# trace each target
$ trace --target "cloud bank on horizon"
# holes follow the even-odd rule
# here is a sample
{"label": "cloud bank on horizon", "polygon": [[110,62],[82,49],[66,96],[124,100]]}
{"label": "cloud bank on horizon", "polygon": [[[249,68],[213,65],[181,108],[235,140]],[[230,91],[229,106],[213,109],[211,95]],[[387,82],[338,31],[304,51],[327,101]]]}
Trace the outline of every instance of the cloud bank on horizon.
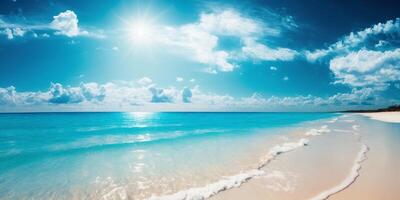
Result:
{"label": "cloud bank on horizon", "polygon": [[[0,13],[0,112],[45,111],[238,111],[316,111],[374,108],[400,103],[400,19],[395,10],[388,10],[390,5],[382,5],[386,12],[375,12],[375,17],[357,15],[350,11],[343,16],[337,16],[332,23],[343,24],[335,32],[329,24],[315,21],[315,17],[325,18],[298,7],[295,3],[277,4],[272,1],[261,4],[254,2],[243,5],[233,1],[200,5],[190,1],[182,2],[178,5],[164,1],[154,2],[143,9],[141,4],[123,1],[110,3],[96,10],[85,3],[75,5],[59,0],[52,9],[44,9],[46,2],[36,4],[20,1],[4,1]],[[320,4],[318,9],[331,9]],[[352,7],[338,3],[338,7]],[[368,9],[378,9],[375,4]],[[106,11],[113,14],[102,14]]]}

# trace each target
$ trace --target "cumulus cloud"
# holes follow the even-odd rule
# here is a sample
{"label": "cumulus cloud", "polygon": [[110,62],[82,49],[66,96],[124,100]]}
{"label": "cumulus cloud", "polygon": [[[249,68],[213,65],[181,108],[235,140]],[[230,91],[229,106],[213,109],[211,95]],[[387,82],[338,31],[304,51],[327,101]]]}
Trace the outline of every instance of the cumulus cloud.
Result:
{"label": "cumulus cloud", "polygon": [[176,81],[178,82],[182,82],[183,80],[183,78],[181,77],[176,77]]}
{"label": "cumulus cloud", "polygon": [[51,23],[51,27],[56,30],[57,30],[56,34],[67,35],[65,36],[72,37],[77,36],[81,34],[87,34],[87,32],[83,31],[83,32],[79,30],[78,21],[79,23],[78,18],[74,11],[69,10],[65,10],[67,11],[62,12],[57,15],[53,17],[53,21]]}
{"label": "cumulus cloud", "polygon": [[357,50],[361,48],[366,46],[367,43],[376,43],[376,47],[380,47],[384,44],[380,38],[383,37],[394,37],[399,39],[400,31],[400,18],[396,18],[395,20],[389,20],[384,23],[379,23],[360,31],[356,32],[352,32],[336,42],[337,43],[331,44],[327,49],[319,49],[312,51],[306,51],[305,56],[311,63],[317,60],[325,57],[332,54],[336,55],[339,54],[346,53],[352,50]]}
{"label": "cumulus cloud", "polygon": [[267,46],[257,42],[253,39],[252,38],[250,39],[248,38],[244,40],[245,45],[242,49],[243,53],[247,56],[254,59],[269,61],[275,61],[279,60],[282,61],[293,60],[296,55],[297,55],[297,51],[287,48],[271,48]]}
{"label": "cumulus cloud", "polygon": [[174,91],[170,90],[167,90],[159,88],[152,87],[148,89],[152,94],[151,102],[156,103],[169,103],[173,102],[174,98]]}
{"label": "cumulus cloud", "polygon": [[[277,36],[280,33],[279,28],[272,28],[260,20],[252,17],[246,16],[232,9],[223,10],[206,13],[202,13],[198,22],[186,24],[178,27],[165,27],[160,35],[159,41],[165,44],[183,49],[186,56],[197,62],[204,64],[208,66],[207,72],[215,73],[219,71],[227,72],[232,71],[239,66],[234,62],[244,59],[273,60],[280,60],[284,61],[293,59],[297,52],[291,49],[278,47],[273,48],[259,42],[258,41],[259,38],[269,35]],[[219,39],[227,36],[236,38],[244,43],[243,46],[233,50],[225,50],[219,46]]]}
{"label": "cumulus cloud", "polygon": [[83,101],[83,97],[80,93],[80,92],[78,88],[75,88],[65,89],[61,84],[57,83],[53,84],[52,82],[50,89],[49,88],[49,92],[51,96],[49,100],[49,102],[54,103],[74,103],[81,102]]}
{"label": "cumulus cloud", "polygon": [[330,61],[330,69],[334,74],[336,78],[336,83],[341,83],[356,87],[367,86],[373,86],[377,87],[386,85],[392,81],[400,80],[400,49],[397,49],[388,51],[379,52],[381,51],[361,50],[356,52],[352,52],[344,56],[340,56],[336,57]]}
{"label": "cumulus cloud", "polygon": [[[242,37],[248,36],[256,34],[261,34],[264,30],[262,23],[254,19],[247,17],[245,17],[239,13],[233,10],[224,10],[224,11],[213,13],[202,13],[200,17],[200,21],[199,25],[202,29],[214,34],[221,35],[237,36]],[[277,30],[269,29],[271,31],[273,30],[276,34]]]}
{"label": "cumulus cloud", "polygon": [[353,88],[359,89],[361,86],[383,91],[387,89],[389,85],[396,81],[400,80],[400,72],[399,68],[400,62],[400,50],[398,47],[400,39],[400,17],[394,20],[389,20],[384,23],[379,23],[359,31],[350,33],[324,49],[319,49],[312,51],[305,51],[304,54],[307,60],[311,62],[320,61],[327,61],[335,79],[333,83],[340,84],[344,84]]}
{"label": "cumulus cloud", "polygon": [[15,87],[11,86],[10,87],[4,88],[0,88],[0,105],[4,105],[13,104],[16,102],[16,92]]}
{"label": "cumulus cloud", "polygon": [[93,100],[98,101],[103,101],[106,95],[106,90],[104,86],[100,86],[96,83],[92,82],[93,83],[81,83],[80,85],[80,89],[82,94],[88,102]]}
{"label": "cumulus cloud", "polygon": [[[53,19],[50,23],[46,22],[32,22],[23,18],[24,19],[14,18],[8,19],[7,22],[0,18],[0,35],[6,35],[9,40],[13,39],[16,37],[22,37],[30,33],[29,36],[36,38],[45,38],[50,37],[49,33],[53,32],[57,35],[63,35],[69,37],[84,36],[98,38],[104,38],[105,36],[102,30],[92,30],[90,31],[82,29],[79,25],[78,17],[74,11],[70,10],[66,10],[53,17]],[[37,32],[44,32],[40,34]]]}
{"label": "cumulus cloud", "polygon": [[9,27],[11,28],[6,28],[2,30],[0,30],[0,34],[6,35],[7,37],[7,39],[11,40],[15,38],[16,37],[23,37],[26,32],[27,31],[22,28],[18,27],[13,27],[15,28]]}
{"label": "cumulus cloud", "polygon": [[82,83],[79,87],[70,87],[64,88],[61,84],[57,83],[51,83],[51,85],[48,94],[49,92],[49,97],[48,102],[57,104],[78,103],[85,101],[103,101],[105,97],[105,90],[104,86],[100,86],[96,83],[85,83],[87,84]]}
{"label": "cumulus cloud", "polygon": [[228,61],[229,59],[229,53],[225,51],[221,50],[216,50],[218,43],[218,37],[202,29],[199,25],[195,24],[189,24],[178,28],[174,28],[170,27],[166,29],[166,34],[161,38],[163,43],[172,46],[178,47],[186,50],[182,52],[190,58],[200,63],[208,65],[221,71],[231,71],[234,69],[234,65]]}
{"label": "cumulus cloud", "polygon": [[299,96],[277,97],[275,96],[265,97],[260,94],[256,93],[248,97],[239,98],[235,98],[231,96],[205,92],[200,90],[198,85],[192,88],[185,87],[181,90],[173,87],[163,88],[148,87],[137,85],[133,82],[110,82],[105,84],[91,83],[83,83],[75,87],[67,86],[57,83],[52,83],[48,91],[28,92],[18,92],[14,87],[0,88],[0,112],[12,112],[17,110],[24,111],[59,111],[63,109],[71,111],[80,111],[84,110],[99,111],[109,110],[110,111],[135,109],[133,110],[153,111],[168,110],[172,111],[183,110],[203,111],[220,110],[268,111],[283,110],[301,111],[318,110],[341,110],[347,108],[358,108],[388,105],[399,102],[398,100],[384,99],[380,98],[379,92],[382,91],[374,88],[353,89],[350,93],[339,93],[329,97],[323,98],[310,95],[304,96]]}
{"label": "cumulus cloud", "polygon": [[138,84],[143,85],[149,85],[153,82],[152,79],[151,79],[147,77],[143,77],[137,81]]}
{"label": "cumulus cloud", "polygon": [[185,87],[182,91],[182,102],[186,103],[190,103],[191,101],[192,95],[193,95],[191,91],[188,87]]}

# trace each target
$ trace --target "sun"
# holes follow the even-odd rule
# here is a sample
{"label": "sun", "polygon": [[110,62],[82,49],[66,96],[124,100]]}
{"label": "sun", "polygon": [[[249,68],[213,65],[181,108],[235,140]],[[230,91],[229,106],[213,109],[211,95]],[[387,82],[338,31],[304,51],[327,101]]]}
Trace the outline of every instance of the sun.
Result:
{"label": "sun", "polygon": [[150,22],[143,20],[138,20],[131,24],[130,31],[130,37],[132,41],[136,44],[150,44],[152,41],[154,34],[154,27]]}

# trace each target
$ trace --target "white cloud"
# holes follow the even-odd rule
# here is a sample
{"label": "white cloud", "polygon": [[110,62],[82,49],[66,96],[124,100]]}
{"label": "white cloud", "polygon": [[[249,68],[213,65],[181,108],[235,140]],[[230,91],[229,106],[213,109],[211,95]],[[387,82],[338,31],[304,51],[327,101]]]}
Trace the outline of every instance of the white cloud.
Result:
{"label": "white cloud", "polygon": [[61,84],[57,83],[51,83],[51,85],[49,91],[48,90],[49,97],[47,101],[51,103],[58,104],[62,104],[79,103],[85,101],[102,101],[105,97],[105,88],[104,86],[100,86],[96,83],[81,83],[79,87],[70,87],[64,88]]}
{"label": "white cloud", "polygon": [[218,45],[218,37],[200,28],[200,26],[195,24],[188,24],[190,25],[185,25],[175,29],[175,28],[170,27],[166,29],[166,34],[161,37],[161,42],[165,44],[177,47],[184,49],[182,53],[197,62],[208,65],[217,69],[221,71],[231,71],[234,69],[234,65],[228,61],[229,57],[229,53],[225,51],[221,50],[215,50]]}
{"label": "white cloud", "polygon": [[7,36],[8,39],[13,39],[14,37],[12,30],[10,28],[6,28],[4,31],[4,32]]}
{"label": "white cloud", "polygon": [[312,52],[310,51],[305,51],[305,55],[306,59],[310,62],[314,62],[321,58],[326,56],[327,54],[328,56],[329,50],[323,49],[318,49]]}
{"label": "white cloud", "polygon": [[277,71],[277,67],[273,66],[270,66],[270,70],[273,71]]}
{"label": "white cloud", "polygon": [[388,42],[383,40],[379,40],[378,43],[375,44],[375,46],[376,48],[383,47],[388,44],[390,43]]}
{"label": "white cloud", "polygon": [[204,30],[208,32],[213,33],[217,35],[224,35],[244,37],[256,34],[262,34],[263,30],[263,24],[257,20],[247,17],[242,16],[241,14],[233,10],[223,10],[225,11],[214,13],[205,13],[201,14],[199,26]]}
{"label": "white cloud", "polygon": [[13,29],[13,33],[15,36],[19,36],[22,37],[25,33],[26,31],[21,28],[18,27]]}
{"label": "white cloud", "polygon": [[379,90],[372,88],[354,89],[349,93],[341,93],[325,98],[317,97],[309,95],[303,96],[275,97],[277,96],[263,97],[262,95],[255,93],[249,97],[235,98],[229,95],[223,95],[212,93],[207,93],[200,90],[198,85],[193,88],[186,87],[179,89],[172,87],[162,88],[148,87],[137,85],[133,82],[110,82],[105,84],[91,83],[81,83],[78,87],[64,86],[58,83],[52,83],[48,91],[42,92],[17,92],[14,87],[0,88],[0,112],[30,111],[120,111],[134,110],[146,111],[185,111],[183,110],[202,111],[234,110],[241,111],[280,111],[284,110],[291,111],[330,110],[341,110],[351,108],[369,108],[372,106],[380,106],[398,103],[400,101],[379,98]]}
{"label": "white cloud", "polygon": [[16,101],[16,92],[15,87],[11,86],[10,87],[4,88],[0,88],[0,105],[5,105],[14,104]]}
{"label": "white cloud", "polygon": [[78,18],[74,11],[69,10],[65,10],[67,11],[62,12],[57,15],[53,17],[53,21],[51,23],[51,27],[56,30],[57,30],[56,34],[67,35],[65,36],[72,37],[77,36],[83,34],[87,34],[87,32],[81,32],[79,29],[78,22]]}
{"label": "white cloud", "polygon": [[178,91],[174,88],[165,89],[152,87],[148,89],[152,94],[151,102],[156,103],[171,103],[176,101],[176,97],[178,96]]}
{"label": "white cloud", "polygon": [[138,84],[143,85],[149,85],[153,82],[152,79],[151,79],[147,77],[143,77],[137,81]]}
{"label": "white cloud", "polygon": [[360,31],[356,32],[352,32],[348,35],[343,38],[325,49],[318,49],[314,51],[305,51],[305,57],[311,62],[313,62],[328,55],[333,54],[337,55],[338,54],[344,54],[352,50],[357,50],[361,48],[361,47],[365,47],[365,43],[369,40],[378,40],[377,48],[383,45],[378,36],[382,35],[392,37],[399,37],[400,33],[400,18],[396,18],[395,20],[389,20],[385,23],[379,23]]}
{"label": "white cloud", "polygon": [[339,56],[335,58],[330,61],[330,69],[334,74],[337,80],[336,83],[340,83],[347,84],[354,87],[371,86],[379,87],[386,86],[389,82],[394,81],[400,80],[400,49],[396,49],[391,51],[387,51],[379,52],[381,51],[362,50],[350,53],[344,56]]}
{"label": "white cloud", "polygon": [[183,80],[183,78],[181,77],[176,77],[176,81],[178,82],[182,82]]}
{"label": "white cloud", "polygon": [[185,87],[182,91],[182,102],[186,103],[190,103],[191,101],[191,99],[193,95],[191,90],[187,87]]}
{"label": "white cloud", "polygon": [[11,40],[15,38],[16,37],[23,37],[26,32],[27,31],[22,28],[18,27],[11,28],[13,27],[8,27],[10,28],[6,28],[2,30],[0,30],[0,34],[6,35],[7,37],[7,39]]}
{"label": "white cloud", "polygon": [[269,61],[275,61],[279,60],[282,61],[293,60],[297,54],[297,51],[291,49],[285,48],[271,48],[267,46],[257,42],[252,38],[248,38],[244,40],[245,44],[245,45],[242,49],[243,53],[247,56],[254,59]]}
{"label": "white cloud", "polygon": [[319,49],[312,51],[305,51],[304,55],[309,62],[322,61],[329,61],[329,67],[333,74],[335,79],[334,83],[344,84],[353,88],[368,87],[382,91],[386,90],[391,83],[400,80],[400,50],[398,47],[398,42],[400,38],[400,17],[394,20],[390,20],[384,23],[379,23],[358,32],[352,32],[335,43],[330,45],[324,49]]}
{"label": "white cloud", "polygon": [[[207,65],[205,72],[216,73],[219,71],[227,72],[232,71],[239,66],[234,62],[244,59],[273,60],[280,60],[284,61],[293,59],[296,56],[297,52],[291,49],[278,47],[272,48],[258,42],[258,38],[268,35],[278,36],[280,31],[269,27],[260,20],[243,15],[234,10],[225,10],[208,13],[202,13],[198,22],[183,25],[179,27],[166,27],[160,30],[159,42],[170,46],[177,47],[183,50],[178,52],[195,61]],[[225,36],[235,37],[243,42],[244,46],[239,47],[229,51],[219,48],[219,40]],[[175,48],[174,47],[174,51],[179,51]]]}
{"label": "white cloud", "polygon": [[[8,39],[13,39],[16,37],[21,37],[25,36],[27,32],[32,33],[28,36],[32,36],[32,38],[45,38],[50,37],[49,33],[53,32],[57,35],[64,35],[69,37],[84,36],[98,38],[104,38],[105,36],[102,30],[92,30],[90,31],[82,29],[79,25],[79,21],[77,16],[74,11],[70,10],[66,10],[53,17],[52,23],[44,22],[36,22],[28,21],[24,18],[23,19],[15,19],[13,18],[8,20],[14,22],[6,22],[2,19],[0,19],[0,34],[6,35]],[[38,34],[37,32],[39,31],[44,33]],[[20,23],[22,21],[25,23]]]}

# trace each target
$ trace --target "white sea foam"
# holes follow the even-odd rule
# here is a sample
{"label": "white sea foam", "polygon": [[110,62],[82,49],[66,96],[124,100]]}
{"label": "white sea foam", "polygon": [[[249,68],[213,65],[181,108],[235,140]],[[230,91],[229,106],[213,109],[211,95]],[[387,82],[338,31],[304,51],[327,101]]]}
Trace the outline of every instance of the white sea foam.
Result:
{"label": "white sea foam", "polygon": [[281,145],[277,145],[272,148],[269,152],[270,157],[276,156],[282,153],[288,152],[293,150],[299,147],[300,147],[304,146],[308,144],[309,140],[305,138],[302,138],[297,142],[284,143]]}
{"label": "white sea foam", "polygon": [[202,200],[210,197],[222,191],[236,187],[256,176],[262,175],[266,172],[256,169],[258,170],[252,170],[232,176],[226,178],[216,182],[208,185],[204,187],[193,188],[186,190],[181,191],[174,194],[163,196],[158,197],[154,196],[149,199],[152,200]]}
{"label": "white sea foam", "polygon": [[263,186],[271,190],[276,191],[281,191],[285,192],[294,191],[297,185],[297,175],[289,172],[286,172],[274,170],[274,171],[267,173],[265,174],[267,175],[262,176],[262,182]]}
{"label": "white sea foam", "polygon": [[127,200],[128,198],[127,191],[122,187],[116,187],[107,193],[102,196],[102,199],[105,200],[116,200],[114,199],[123,200]]}
{"label": "white sea foam", "polygon": [[308,144],[309,140],[305,138],[301,138],[298,142],[289,142],[274,146],[269,152],[266,159],[261,162],[257,169],[250,170],[236,175],[230,176],[216,182],[207,185],[203,187],[192,188],[185,190],[180,191],[176,193],[170,195],[160,196],[153,196],[148,200],[203,200],[215,195],[220,192],[233,188],[237,187],[255,177],[260,176],[265,174],[265,171],[260,169],[267,164],[273,159],[280,154],[291,151],[297,148],[304,146]]}
{"label": "white sea foam", "polygon": [[331,196],[342,191],[347,188],[353,183],[354,183],[359,175],[359,171],[361,170],[361,164],[366,158],[367,160],[366,153],[367,153],[369,149],[367,145],[363,144],[362,143],[361,149],[358,154],[356,158],[349,174],[341,183],[336,186],[332,188],[322,192],[316,196],[310,199],[311,200],[323,200],[327,199]]}
{"label": "white sea foam", "polygon": [[320,134],[331,132],[331,130],[327,128],[329,127],[326,125],[322,125],[320,129],[316,129],[314,128],[308,131],[307,131],[305,135],[307,136],[311,136],[322,135]]}
{"label": "white sea foam", "polygon": [[358,131],[358,130],[360,126],[358,125],[353,125],[352,128],[354,131]]}
{"label": "white sea foam", "polygon": [[349,133],[353,133],[353,131],[352,130],[338,129],[334,129],[332,130],[336,132]]}
{"label": "white sea foam", "polygon": [[347,120],[342,120],[343,122],[352,123],[356,120],[349,120],[345,119]]}
{"label": "white sea foam", "polygon": [[328,123],[334,123],[339,119],[336,117],[328,121]]}

